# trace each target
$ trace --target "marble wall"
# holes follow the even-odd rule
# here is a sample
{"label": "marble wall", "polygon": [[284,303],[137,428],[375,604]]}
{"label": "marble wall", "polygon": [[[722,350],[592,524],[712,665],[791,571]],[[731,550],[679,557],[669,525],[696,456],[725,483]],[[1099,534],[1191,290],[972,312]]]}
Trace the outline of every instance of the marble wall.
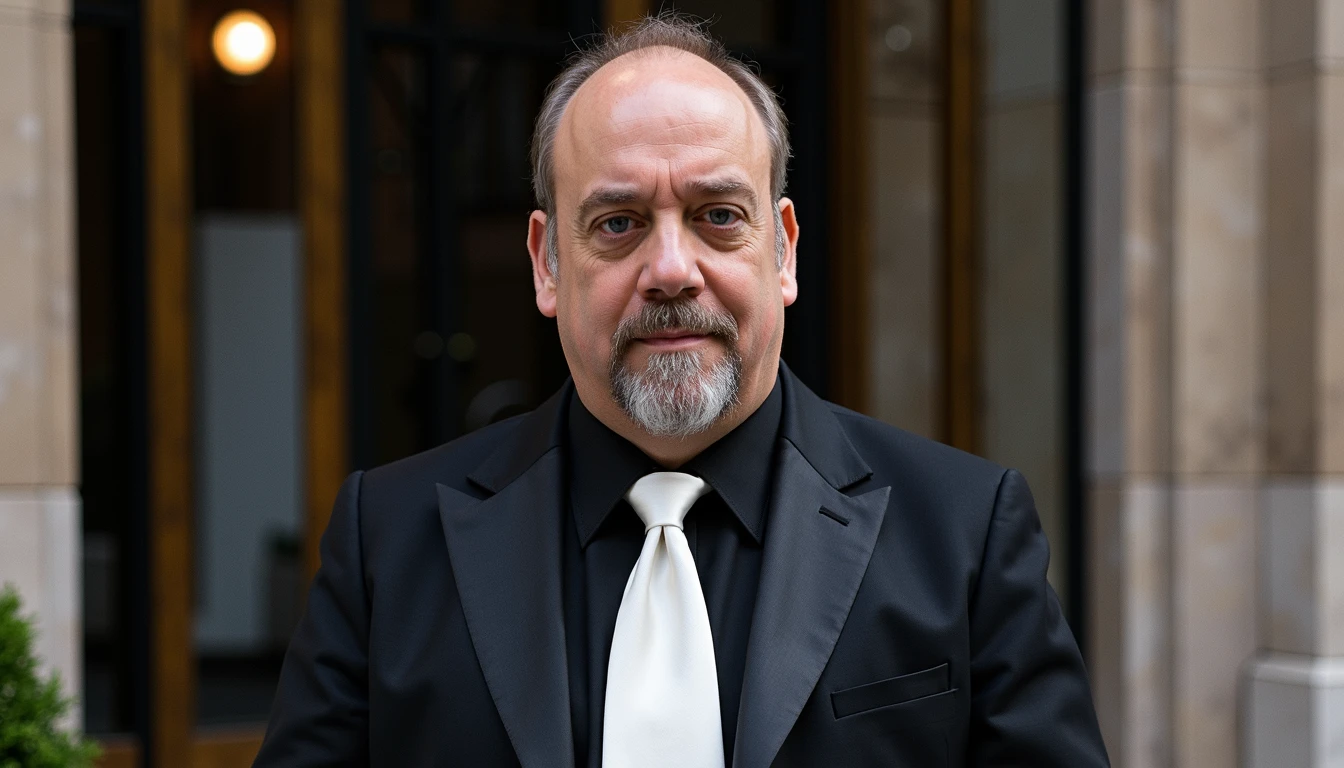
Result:
{"label": "marble wall", "polygon": [[63,0],[0,0],[0,191],[0,339],[0,581],[18,587],[28,612],[38,615],[37,650],[46,663],[61,673],[68,691],[79,692],[81,663],[79,578],[80,504],[78,493],[76,287],[74,269],[72,59],[68,4]]}
{"label": "marble wall", "polygon": [[1103,728],[1116,766],[1344,766],[1344,645],[1334,642],[1344,613],[1344,524],[1339,516],[1337,446],[1344,429],[1344,348],[1344,241],[1337,211],[1344,210],[1344,130],[1334,98],[1344,36],[1344,3],[1334,0],[1095,0],[1089,3],[1089,318],[1090,572],[1091,658]]}
{"label": "marble wall", "polygon": [[1261,504],[1259,655],[1247,672],[1248,752],[1252,765],[1344,766],[1344,530],[1344,302],[1344,118],[1344,3],[1337,0],[1282,0],[1262,7],[1264,76],[1267,103],[1265,289],[1266,471]]}
{"label": "marble wall", "polygon": [[1090,2],[1088,225],[1090,572],[1091,657],[1103,729],[1116,766],[1238,765],[1238,674],[1255,649],[1257,473],[1261,464],[1259,347],[1263,106],[1260,100],[1255,47],[1254,0],[1226,2]]}

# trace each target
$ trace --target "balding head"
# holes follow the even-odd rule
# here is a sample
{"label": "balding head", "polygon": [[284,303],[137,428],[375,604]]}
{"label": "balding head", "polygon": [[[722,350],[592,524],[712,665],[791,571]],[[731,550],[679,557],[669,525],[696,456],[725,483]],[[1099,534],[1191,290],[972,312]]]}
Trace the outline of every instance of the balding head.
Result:
{"label": "balding head", "polygon": [[592,206],[611,201],[613,195],[634,195],[637,182],[659,184],[636,166],[659,162],[700,165],[715,172],[691,172],[688,167],[668,168],[667,182],[740,187],[757,211],[770,211],[771,166],[770,145],[764,126],[744,92],[720,70],[699,57],[676,49],[656,46],[626,54],[604,65],[576,91],[554,140],[553,165],[555,177],[555,226],[581,226]]}
{"label": "balding head", "polygon": [[[657,48],[663,54],[679,51],[699,59],[724,75],[746,98],[764,129],[769,148],[769,198],[775,202],[784,194],[790,150],[786,119],[774,93],[749,66],[731,56],[721,44],[705,32],[701,25],[674,14],[663,14],[656,17],[648,17],[621,34],[601,37],[596,45],[576,55],[550,86],[537,118],[532,144],[533,186],[539,208],[549,216],[555,214],[556,172],[554,156],[558,134],[574,97],[588,80],[614,60],[634,54],[647,55]],[[558,267],[556,252],[552,248],[548,258],[553,268]],[[549,245],[555,245],[555,234],[552,230]]]}
{"label": "balding head", "polygon": [[576,91],[555,135],[552,168],[559,175],[565,162],[581,162],[597,148],[610,143],[636,123],[660,122],[670,141],[695,128],[693,121],[710,120],[719,128],[742,132],[753,160],[760,159],[766,168],[765,187],[770,188],[771,157],[766,129],[743,90],[718,68],[691,53],[660,46],[625,54],[604,65]]}

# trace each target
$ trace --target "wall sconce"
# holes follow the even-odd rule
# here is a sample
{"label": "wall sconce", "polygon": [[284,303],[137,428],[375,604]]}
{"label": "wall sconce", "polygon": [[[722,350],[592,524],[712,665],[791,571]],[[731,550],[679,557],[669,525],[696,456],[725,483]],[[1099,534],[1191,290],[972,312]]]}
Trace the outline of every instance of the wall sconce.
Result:
{"label": "wall sconce", "polygon": [[244,10],[237,10],[224,15],[215,26],[212,36],[212,49],[217,60],[224,69],[234,75],[247,76],[257,74],[268,66],[274,58],[276,43],[274,31],[265,18],[255,12]]}

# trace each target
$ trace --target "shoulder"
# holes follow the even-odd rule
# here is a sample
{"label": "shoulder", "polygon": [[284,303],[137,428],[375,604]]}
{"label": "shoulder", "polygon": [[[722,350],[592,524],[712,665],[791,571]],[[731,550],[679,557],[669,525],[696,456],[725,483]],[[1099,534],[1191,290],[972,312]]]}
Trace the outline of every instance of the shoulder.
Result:
{"label": "shoulder", "polygon": [[[852,445],[872,470],[872,476],[845,492],[853,496],[888,487],[889,493],[888,510],[879,543],[880,551],[902,553],[896,560],[905,563],[898,568],[912,568],[914,572],[964,575],[951,580],[968,585],[975,583],[998,511],[1006,495],[1010,502],[1026,489],[1019,474],[996,463],[833,404],[826,404]],[[1029,524],[1020,528],[1019,534],[1038,528]]]}
{"label": "shoulder", "polygon": [[357,473],[359,478],[354,487],[354,500],[366,561],[372,569],[396,568],[408,558],[419,561],[412,553],[421,552],[428,542],[438,542],[441,536],[438,486],[443,485],[478,498],[487,494],[466,478],[486,459],[515,437],[520,416],[483,428],[426,451]]}
{"label": "shoulder", "polygon": [[865,485],[875,486],[890,485],[901,492],[932,502],[946,503],[960,501],[986,507],[991,505],[1008,470],[996,463],[826,401],[827,407],[852,445],[873,471],[873,476]]}
{"label": "shoulder", "polygon": [[440,484],[477,495],[466,477],[494,452],[515,439],[521,423],[529,414],[523,414],[482,428],[425,451],[367,470],[363,474],[361,494],[364,501],[374,503],[399,500],[410,496],[433,499],[436,486]]}

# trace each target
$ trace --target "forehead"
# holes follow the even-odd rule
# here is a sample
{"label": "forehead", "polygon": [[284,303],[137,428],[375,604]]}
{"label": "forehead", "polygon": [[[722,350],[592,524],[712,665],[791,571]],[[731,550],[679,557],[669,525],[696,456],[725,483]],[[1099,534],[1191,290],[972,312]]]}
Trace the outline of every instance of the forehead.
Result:
{"label": "forehead", "polygon": [[603,66],[578,89],[566,110],[556,137],[554,158],[558,185],[570,194],[583,194],[583,187],[605,181],[628,182],[657,168],[666,168],[673,176],[725,170],[732,165],[753,181],[769,179],[769,149],[764,127],[748,96],[721,70],[697,56],[672,49],[649,49],[622,56]]}

